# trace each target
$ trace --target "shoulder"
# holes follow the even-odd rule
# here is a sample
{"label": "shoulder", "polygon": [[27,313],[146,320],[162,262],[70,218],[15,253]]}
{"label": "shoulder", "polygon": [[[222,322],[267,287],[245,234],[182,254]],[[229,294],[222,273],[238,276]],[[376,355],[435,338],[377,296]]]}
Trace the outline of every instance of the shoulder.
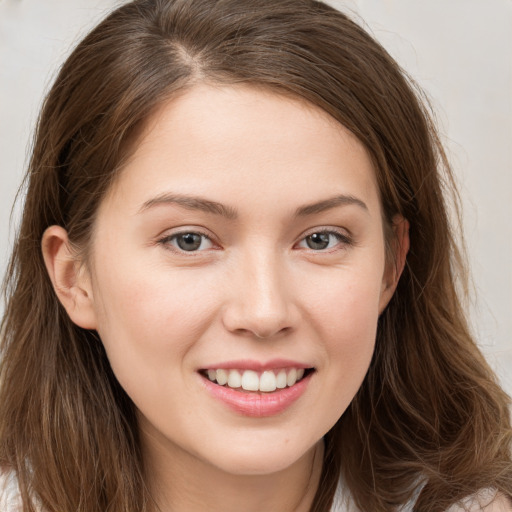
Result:
{"label": "shoulder", "polygon": [[512,503],[508,498],[503,495],[499,494],[493,489],[485,489],[472,496],[467,498],[458,506],[453,506],[446,512],[512,512]]}
{"label": "shoulder", "polygon": [[22,504],[17,479],[14,472],[0,467],[0,511],[5,512],[22,512]]}
{"label": "shoulder", "polygon": [[[446,512],[512,512],[512,501],[503,495],[499,494],[493,489],[484,489],[474,495],[463,500],[462,503],[450,507]],[[342,486],[341,481],[337,489],[333,505],[330,512],[360,512],[351,499],[348,490]],[[412,512],[414,505],[415,499],[400,508],[400,512]]]}

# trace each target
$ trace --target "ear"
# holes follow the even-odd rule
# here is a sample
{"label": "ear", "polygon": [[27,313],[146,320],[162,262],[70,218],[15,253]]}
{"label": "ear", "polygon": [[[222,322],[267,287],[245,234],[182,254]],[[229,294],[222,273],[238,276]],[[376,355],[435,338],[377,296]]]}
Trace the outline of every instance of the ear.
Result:
{"label": "ear", "polygon": [[42,251],[45,264],[56,294],[59,300],[66,310],[71,320],[77,325],[86,329],[96,329],[96,316],[94,311],[91,281],[89,273],[77,258],[76,253],[71,247],[66,230],[59,226],[51,226],[44,232],[42,240]]}
{"label": "ear", "polygon": [[410,246],[409,231],[409,223],[403,216],[396,214],[392,220],[392,227],[393,233],[390,248],[391,254],[387,255],[387,262],[382,284],[380,301],[379,306],[379,314],[381,314],[391,299],[394,293],[401,275],[405,266],[407,254]]}

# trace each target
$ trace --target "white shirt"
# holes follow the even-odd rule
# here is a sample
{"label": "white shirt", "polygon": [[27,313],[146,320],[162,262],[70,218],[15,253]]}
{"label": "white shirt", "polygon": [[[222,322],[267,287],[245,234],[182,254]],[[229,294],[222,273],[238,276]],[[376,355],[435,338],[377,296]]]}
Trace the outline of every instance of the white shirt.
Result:
{"label": "white shirt", "polygon": [[[463,507],[453,506],[446,512],[512,512],[512,507],[505,498],[499,498],[494,500],[495,493],[491,490],[483,490],[473,497],[464,500]],[[0,512],[22,512],[22,505],[17,480],[14,472],[0,472]],[[351,501],[343,491],[341,484],[337,490],[333,506],[330,512],[359,512]],[[401,508],[400,512],[408,512],[412,511],[412,503]]]}
{"label": "white shirt", "polygon": [[20,498],[18,484],[14,472],[10,472],[0,471],[0,512],[22,512],[22,503]]}

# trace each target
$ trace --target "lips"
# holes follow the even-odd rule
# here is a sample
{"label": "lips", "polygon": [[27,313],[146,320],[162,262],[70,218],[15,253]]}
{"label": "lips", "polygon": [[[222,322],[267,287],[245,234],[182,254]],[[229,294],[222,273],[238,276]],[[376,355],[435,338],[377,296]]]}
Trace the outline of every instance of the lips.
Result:
{"label": "lips", "polygon": [[203,382],[207,390],[216,398],[238,413],[253,417],[259,417],[275,415],[285,410],[301,397],[307,388],[311,375],[315,372],[314,368],[288,361],[277,360],[266,364],[245,361],[222,363],[209,368],[202,368],[199,372],[203,378]]}

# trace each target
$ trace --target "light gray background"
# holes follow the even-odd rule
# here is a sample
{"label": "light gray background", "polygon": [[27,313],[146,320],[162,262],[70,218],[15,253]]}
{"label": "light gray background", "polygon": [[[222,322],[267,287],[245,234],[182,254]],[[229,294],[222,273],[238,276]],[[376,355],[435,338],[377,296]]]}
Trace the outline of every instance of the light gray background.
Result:
{"label": "light gray background", "polygon": [[[473,274],[474,287],[470,315],[481,346],[508,392],[512,395],[512,0],[331,0],[332,4],[350,13],[370,30],[416,81],[426,89],[438,113],[438,123],[459,181],[464,205],[465,232]],[[3,274],[13,238],[16,215],[10,226],[10,210],[26,164],[29,142],[43,95],[57,69],[76,42],[120,0],[0,0],[0,273]]]}

